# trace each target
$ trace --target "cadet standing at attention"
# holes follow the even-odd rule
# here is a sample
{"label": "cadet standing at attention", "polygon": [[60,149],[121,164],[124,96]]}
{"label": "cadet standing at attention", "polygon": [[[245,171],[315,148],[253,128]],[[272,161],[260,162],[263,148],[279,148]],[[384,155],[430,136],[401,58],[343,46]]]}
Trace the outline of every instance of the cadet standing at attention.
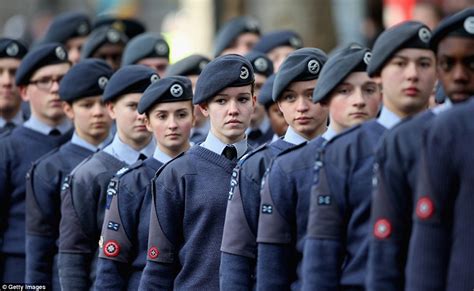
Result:
{"label": "cadet standing at attention", "polygon": [[[193,122],[192,86],[190,80],[185,77],[175,76],[161,79],[148,87],[138,105],[138,113],[146,115],[146,123],[148,130],[154,134],[157,144],[153,156],[144,161],[138,161],[132,165],[121,175],[113,178],[109,188],[101,239],[104,243],[104,247],[99,252],[96,283],[95,287],[99,290],[137,290],[142,272],[146,264],[148,235],[152,197],[150,189],[150,181],[160,167],[190,147],[189,140],[190,132]],[[114,243],[116,247],[112,253],[109,249]]]}
{"label": "cadet standing at attention", "polygon": [[274,288],[279,289],[301,289],[302,279],[302,258],[310,201],[311,188],[314,181],[313,173],[314,163],[318,152],[323,144],[342,131],[375,117],[377,113],[381,99],[379,85],[367,75],[366,70],[371,54],[369,50],[359,46],[354,48],[350,47],[345,49],[331,57],[322,69],[311,100],[329,112],[330,124],[326,132],[306,144],[291,148],[277,156],[273,162],[263,183],[261,208],[258,230],[258,250],[257,283],[259,289],[266,290]]}
{"label": "cadet standing at attention", "polygon": [[59,82],[70,68],[65,49],[58,42],[45,45],[41,45],[31,51],[25,56],[16,73],[16,84],[19,88],[23,101],[30,101],[31,117],[22,126],[17,128],[8,136],[0,139],[0,195],[1,215],[0,238],[1,243],[0,256],[0,282],[20,283],[25,281],[25,197],[26,189],[25,177],[32,163],[46,153],[68,141],[72,137],[71,124],[65,116],[59,96]]}
{"label": "cadet standing at attention", "polygon": [[327,57],[323,51],[313,48],[303,48],[292,53],[286,60],[276,77],[273,87],[272,98],[277,103],[289,125],[284,138],[260,147],[242,159],[234,170],[230,187],[224,232],[221,250],[220,283],[221,290],[252,289],[255,283],[255,272],[257,253],[256,237],[260,200],[260,187],[262,178],[273,157],[284,150],[297,144],[304,143],[325,131],[327,120],[327,110],[311,101],[312,92],[317,82],[320,70],[326,61]]}
{"label": "cadet standing at attention", "polygon": [[[376,155],[376,173],[377,182],[374,188],[374,194],[372,203],[371,220],[372,227],[378,226],[379,230],[374,229],[370,243],[369,256],[369,266],[368,287],[372,290],[403,290],[405,285],[405,270],[412,225],[412,217],[418,176],[419,160],[423,134],[430,126],[435,118],[440,112],[452,107],[450,102],[457,103],[462,102],[474,95],[474,76],[467,63],[462,63],[474,57],[474,31],[469,32],[464,28],[464,24],[469,17],[474,18],[474,8],[472,8],[444,19],[434,31],[429,45],[437,55],[437,70],[439,81],[445,89],[448,98],[443,105],[434,108],[407,120],[394,127],[386,136]],[[383,227],[386,231],[378,231]],[[454,67],[459,63],[459,69]]]}
{"label": "cadet standing at attention", "polygon": [[138,160],[143,160],[153,155],[155,144],[150,132],[146,128],[144,115],[137,112],[137,107],[143,93],[148,86],[159,79],[158,75],[150,68],[140,65],[130,65],[122,68],[113,75],[105,88],[102,99],[105,103],[109,114],[116,122],[117,132],[111,144],[78,165],[66,179],[61,196],[61,213],[58,266],[61,288],[66,290],[75,289],[86,290],[92,287],[95,279],[95,271],[99,237],[102,227],[106,198],[106,190],[111,178],[122,168],[132,164]]}
{"label": "cadet standing at attention", "polygon": [[374,155],[384,133],[398,123],[401,119],[415,114],[427,108],[430,95],[436,79],[435,72],[435,56],[428,46],[431,34],[426,26],[418,22],[408,21],[390,28],[383,32],[375,42],[372,57],[367,69],[369,76],[380,78],[383,92],[383,107],[377,119],[352,128],[329,141],[316,161],[315,167],[317,178],[312,190],[310,213],[308,221],[307,237],[304,245],[303,282],[303,290],[334,289],[365,289],[370,225],[369,224],[374,160]]}
{"label": "cadet standing at attention", "polygon": [[251,64],[243,57],[238,55],[226,55],[211,61],[204,69],[197,82],[193,103],[199,105],[205,116],[209,116],[211,125],[210,131],[204,143],[195,146],[163,167],[157,174],[152,183],[154,199],[150,221],[148,260],[141,279],[140,289],[153,290],[162,289],[219,290],[219,273],[220,252],[227,200],[232,172],[239,158],[249,151],[245,134],[256,100],[253,94],[254,74]]}
{"label": "cadet standing at attention", "polygon": [[111,69],[103,60],[91,59],[74,66],[62,79],[59,91],[65,113],[74,123],[75,132],[69,142],[45,155],[34,164],[28,175],[26,197],[27,204],[26,223],[26,282],[32,284],[45,284],[56,290],[60,290],[57,266],[57,240],[59,236],[60,206],[60,192],[64,179],[74,167],[111,141],[109,132],[112,121],[101,99],[106,84],[112,73]]}

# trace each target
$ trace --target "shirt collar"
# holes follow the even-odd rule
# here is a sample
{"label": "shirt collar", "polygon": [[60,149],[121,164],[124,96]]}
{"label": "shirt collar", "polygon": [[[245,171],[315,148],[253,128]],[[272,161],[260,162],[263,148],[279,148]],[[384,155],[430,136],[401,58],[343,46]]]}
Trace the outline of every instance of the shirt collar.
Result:
{"label": "shirt collar", "polygon": [[71,143],[90,150],[94,152],[95,152],[102,149],[108,145],[111,141],[113,137],[113,135],[109,135],[104,141],[97,146],[94,145],[81,138],[75,131],[71,139]]}
{"label": "shirt collar", "polygon": [[297,133],[296,132],[291,126],[288,126],[287,130],[284,136],[283,140],[292,144],[297,145],[308,141],[308,140]]}
{"label": "shirt collar", "polygon": [[65,119],[62,123],[54,127],[53,127],[42,122],[33,115],[31,115],[31,116],[24,124],[24,126],[33,130],[41,133],[45,135],[49,135],[50,131],[53,129],[57,129],[62,134],[64,134],[72,128],[72,123],[69,119]]}
{"label": "shirt collar", "polygon": [[435,115],[439,115],[438,114],[447,110],[453,107],[453,105],[452,101],[448,98],[447,97],[444,103],[433,108],[432,111]]}
{"label": "shirt collar", "polygon": [[[24,123],[24,119],[22,110],[19,110],[15,116],[10,120],[8,121],[13,123],[17,126],[19,126]],[[2,117],[0,117],[0,128],[4,127],[6,125],[7,121]]]}
{"label": "shirt collar", "polygon": [[133,148],[127,144],[122,142],[119,137],[117,132],[112,142],[112,143],[104,148],[104,151],[112,155],[118,159],[130,165],[137,161],[141,153],[148,157],[152,156],[155,150],[155,140],[152,138],[151,140],[145,147],[138,151]]}
{"label": "shirt collar", "polygon": [[154,158],[163,164],[168,162],[173,159],[173,158],[161,151],[157,145],[153,154],[153,158]]}
{"label": "shirt collar", "polygon": [[[224,149],[227,145],[221,141],[213,134],[211,130],[210,130],[207,136],[205,141],[200,145],[209,150],[220,155],[221,155]],[[237,151],[237,158],[239,159],[246,153],[248,146],[246,137],[240,141],[236,143],[232,144],[236,149]]]}
{"label": "shirt collar", "polygon": [[337,135],[337,132],[330,126],[329,126],[326,131],[326,132],[323,133],[322,138],[323,138],[327,141],[330,141],[333,137]]}
{"label": "shirt collar", "polygon": [[279,138],[277,134],[275,134],[277,133],[273,134],[273,136],[271,140],[271,142],[277,141]]}
{"label": "shirt collar", "polygon": [[390,129],[398,123],[400,122],[401,118],[391,111],[389,110],[384,106],[383,106],[381,110],[381,112],[378,118],[377,117],[377,122],[387,129]]}

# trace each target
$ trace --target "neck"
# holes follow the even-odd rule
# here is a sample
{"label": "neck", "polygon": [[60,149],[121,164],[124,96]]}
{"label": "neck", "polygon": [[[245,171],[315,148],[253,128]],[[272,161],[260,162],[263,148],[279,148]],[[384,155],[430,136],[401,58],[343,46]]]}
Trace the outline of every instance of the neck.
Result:
{"label": "neck", "polygon": [[4,120],[9,121],[11,120],[16,116],[20,109],[20,106],[13,108],[5,108],[1,110],[0,111],[0,118],[1,116]]}
{"label": "neck", "polygon": [[151,135],[139,140],[134,139],[125,137],[118,131],[118,135],[121,141],[126,144],[133,148],[134,150],[139,151],[146,147],[149,143],[151,141],[152,137]]}
{"label": "neck", "polygon": [[424,106],[420,106],[420,108],[415,108],[411,107],[407,108],[400,108],[396,106],[389,102],[383,102],[383,106],[387,108],[387,109],[395,114],[400,118],[402,119],[409,116],[412,116],[423,111],[423,110],[427,109],[429,104],[427,102]]}
{"label": "neck", "polygon": [[107,134],[97,136],[85,135],[76,131],[77,135],[84,140],[89,143],[95,146],[98,146],[107,139],[109,132],[105,133]]}
{"label": "neck", "polygon": [[300,134],[308,140],[311,140],[318,136],[322,135],[327,129],[327,124],[326,119],[322,124],[317,127],[317,129],[309,134],[297,133]]}
{"label": "neck", "polygon": [[219,139],[222,143],[229,144],[233,144],[243,140],[245,137],[245,133],[243,133],[239,136],[233,137],[229,137],[221,135],[216,134],[216,133],[212,127],[210,129],[214,136]]}
{"label": "neck", "polygon": [[174,158],[175,157],[183,152],[187,151],[190,147],[190,145],[188,141],[185,141],[187,142],[180,146],[179,147],[173,148],[166,147],[160,144],[157,144],[157,148],[158,147],[160,151],[164,153],[170,157]]}
{"label": "neck", "polygon": [[54,119],[48,118],[44,118],[38,115],[33,112],[31,114],[37,119],[45,124],[46,124],[51,127],[55,127],[63,123],[65,119],[65,116],[59,117],[61,118]]}

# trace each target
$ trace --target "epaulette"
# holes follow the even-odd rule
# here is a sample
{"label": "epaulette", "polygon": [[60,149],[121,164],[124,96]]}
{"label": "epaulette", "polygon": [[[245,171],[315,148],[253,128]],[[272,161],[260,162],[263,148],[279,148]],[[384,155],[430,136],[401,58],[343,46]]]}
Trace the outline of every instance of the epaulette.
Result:
{"label": "epaulette", "polygon": [[268,148],[268,143],[263,143],[265,144],[260,145],[255,149],[244,155],[240,158],[237,164],[237,166],[241,166],[246,160],[255,154],[262,151],[263,150],[267,148]]}
{"label": "epaulette", "polygon": [[331,144],[338,140],[359,129],[364,123],[362,123],[354,126],[348,129],[347,129],[336,135],[331,139],[323,144],[325,145]]}
{"label": "epaulette", "polygon": [[295,150],[303,147],[307,145],[308,144],[307,140],[306,142],[301,143],[290,147],[283,150],[274,157],[276,158],[285,154],[291,152]]}

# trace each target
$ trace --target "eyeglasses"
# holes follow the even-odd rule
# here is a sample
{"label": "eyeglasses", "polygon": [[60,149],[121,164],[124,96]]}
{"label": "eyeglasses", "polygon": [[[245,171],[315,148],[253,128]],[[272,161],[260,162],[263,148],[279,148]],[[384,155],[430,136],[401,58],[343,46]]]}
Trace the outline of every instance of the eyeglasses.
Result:
{"label": "eyeglasses", "polygon": [[45,91],[49,91],[51,88],[54,82],[58,82],[58,86],[64,75],[62,75],[60,76],[53,77],[51,76],[43,77],[37,80],[32,80],[28,83],[34,85],[35,85],[40,89]]}

